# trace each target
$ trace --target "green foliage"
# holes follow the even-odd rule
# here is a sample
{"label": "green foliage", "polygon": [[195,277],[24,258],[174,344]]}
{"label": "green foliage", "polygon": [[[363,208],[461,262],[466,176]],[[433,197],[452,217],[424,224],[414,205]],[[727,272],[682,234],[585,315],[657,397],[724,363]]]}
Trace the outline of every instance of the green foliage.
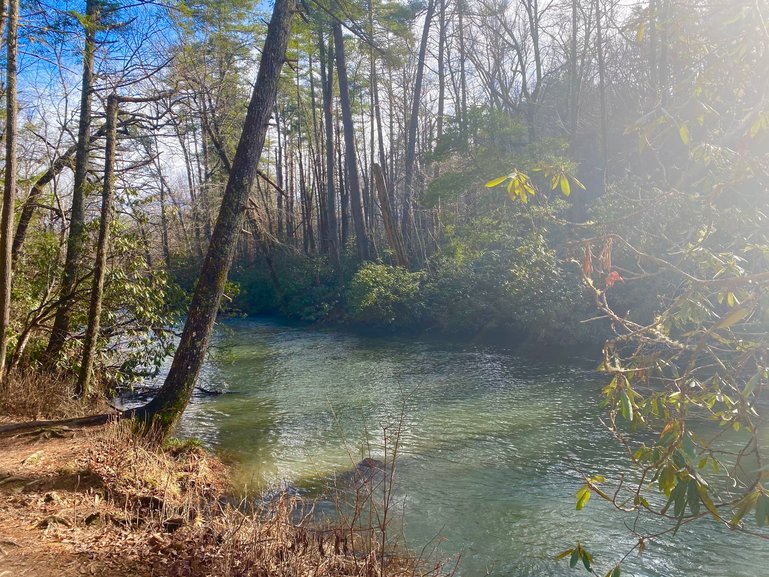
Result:
{"label": "green foliage", "polygon": [[542,343],[572,343],[597,338],[579,323],[581,311],[588,312],[588,306],[577,287],[575,274],[550,245],[554,232],[531,220],[508,215],[510,219],[500,221],[488,216],[475,219],[454,232],[448,252],[436,259],[425,285],[425,300],[430,303],[432,327],[443,331],[454,332],[507,329]]}
{"label": "green foliage", "polygon": [[374,327],[413,327],[419,325],[422,315],[422,304],[419,299],[420,293],[420,282],[424,273],[410,272],[402,268],[383,264],[365,263],[353,276],[347,296],[348,310],[348,317],[352,322]]}
{"label": "green foliage", "polygon": [[[174,336],[170,329],[178,322],[185,298],[184,293],[167,279],[166,274],[149,266],[144,257],[144,242],[139,236],[128,231],[125,224],[114,221],[105,283],[101,337],[98,346],[97,366],[101,375],[114,382],[129,382],[155,373],[166,356],[173,350]],[[53,233],[38,230],[29,236],[14,279],[13,303],[14,319],[11,341],[13,356],[22,334],[29,337],[23,355],[23,364],[34,366],[39,362],[47,341],[48,333],[44,330],[58,303],[53,290],[59,279],[59,237]],[[77,298],[72,304],[72,323],[75,330],[83,330],[87,322],[89,303],[87,288],[91,278],[88,274],[81,280]],[[75,338],[68,341],[64,354],[59,360],[59,368],[65,371],[76,371],[80,355],[80,339]]]}
{"label": "green foliage", "polygon": [[324,258],[315,256],[311,257],[286,251],[280,255],[274,254],[268,260],[263,258],[253,265],[235,270],[232,276],[240,286],[240,292],[234,302],[236,307],[250,314],[280,314],[303,321],[315,322],[332,318],[338,313],[341,288],[339,284],[339,277],[335,275]]}
{"label": "green foliage", "polygon": [[[737,13],[722,5],[704,4],[686,15],[677,14],[678,35],[675,41],[683,64],[697,62],[699,72],[677,86],[665,109],[654,108],[627,131],[639,137],[639,156],[653,160],[656,169],[618,178],[590,212],[594,227],[581,243],[581,269],[585,285],[602,314],[611,319],[615,336],[605,344],[601,368],[608,376],[604,393],[610,428],[624,446],[638,472],[634,482],[615,480],[615,489],[598,494],[623,511],[640,511],[660,517],[669,523],[658,534],[671,533],[701,517],[766,538],[769,515],[767,492],[765,427],[769,374],[765,355],[769,345],[769,234],[769,196],[765,172],[769,148],[762,134],[766,76],[750,72],[767,49],[766,35],[756,35],[752,24],[759,16],[754,6],[746,4]],[[720,28],[729,15],[728,40]],[[640,534],[637,546],[640,550],[649,535]],[[613,281],[619,276],[627,284],[620,289]],[[720,57],[700,59],[702,54],[716,54]]]}

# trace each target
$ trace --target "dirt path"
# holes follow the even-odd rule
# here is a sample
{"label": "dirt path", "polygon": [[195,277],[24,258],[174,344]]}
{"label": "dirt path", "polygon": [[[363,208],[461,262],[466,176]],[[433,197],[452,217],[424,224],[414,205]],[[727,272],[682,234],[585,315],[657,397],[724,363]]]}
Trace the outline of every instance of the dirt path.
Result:
{"label": "dirt path", "polygon": [[124,577],[151,575],[126,546],[119,555],[115,551],[131,533],[113,521],[121,519],[122,514],[107,498],[102,480],[88,469],[88,462],[92,455],[92,437],[98,431],[59,431],[52,439],[34,435],[1,440],[0,459],[0,577],[65,577],[87,575]]}

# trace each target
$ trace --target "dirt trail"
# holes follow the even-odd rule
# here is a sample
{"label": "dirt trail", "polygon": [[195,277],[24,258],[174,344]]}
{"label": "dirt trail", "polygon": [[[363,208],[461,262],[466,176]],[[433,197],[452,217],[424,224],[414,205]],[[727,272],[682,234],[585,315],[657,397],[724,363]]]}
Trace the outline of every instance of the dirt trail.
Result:
{"label": "dirt trail", "polygon": [[124,544],[130,533],[114,522],[124,517],[106,497],[102,479],[89,471],[88,462],[91,457],[93,431],[80,432],[61,430],[45,437],[37,434],[1,439],[0,458],[0,577],[49,576],[65,577],[87,575],[125,577],[140,577],[150,574],[126,546],[118,555],[115,549]]}

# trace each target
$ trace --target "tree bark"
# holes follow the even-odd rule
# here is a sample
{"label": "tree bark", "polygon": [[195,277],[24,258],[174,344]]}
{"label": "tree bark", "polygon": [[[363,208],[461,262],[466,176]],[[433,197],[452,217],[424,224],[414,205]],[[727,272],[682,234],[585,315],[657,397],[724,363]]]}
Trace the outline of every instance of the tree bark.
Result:
{"label": "tree bark", "polygon": [[[281,136],[281,116],[277,105],[274,112],[276,128],[276,141],[277,145],[276,152],[276,160],[275,164],[277,183],[281,190],[286,190],[284,179],[284,161],[283,146]],[[277,199],[277,236],[281,243],[284,239],[284,200],[283,195],[279,195]]]}
{"label": "tree bark", "polygon": [[[438,106],[436,122],[436,143],[440,143],[443,134],[444,126],[445,102],[445,63],[446,25],[446,6],[447,0],[437,0],[440,2],[439,7],[439,31],[437,65],[438,85]],[[434,177],[437,178],[441,172],[437,163],[436,163],[434,171]]]}
{"label": "tree bark", "polygon": [[105,161],[104,178],[102,190],[102,201],[95,267],[94,269],[87,327],[85,337],[83,354],[80,372],[74,394],[79,398],[89,396],[91,389],[93,368],[99,334],[102,308],[103,292],[105,280],[110,227],[112,218],[112,205],[114,196],[116,143],[117,134],[118,98],[114,93],[109,95],[107,103],[106,116],[107,134],[105,148]]}
{"label": "tree bark", "polygon": [[19,0],[10,0],[8,12],[6,82],[6,145],[3,202],[0,214],[0,386],[4,386],[8,330],[10,322],[10,313],[12,270],[12,246],[14,203],[17,181],[17,82],[18,20]]}
{"label": "tree bark", "polygon": [[388,192],[383,172],[380,166],[376,162],[373,166],[373,172],[385,230],[390,245],[395,255],[396,265],[407,268],[409,263],[406,251],[395,219],[393,216]]}
{"label": "tree bark", "polygon": [[366,233],[355,142],[354,129],[349,93],[344,46],[341,24],[336,20],[333,25],[334,44],[340,96],[340,105],[342,116],[345,145],[345,159],[347,170],[347,184],[350,197],[350,204],[359,258],[364,261],[369,260],[369,252],[368,239]]}
{"label": "tree bark", "polygon": [[417,132],[421,99],[421,92],[426,54],[431,22],[434,14],[435,0],[429,0],[419,49],[413,98],[411,106],[406,147],[404,179],[404,204],[402,212],[402,235],[408,251],[412,249],[411,234],[413,224],[413,204],[414,200],[413,177],[416,154]]}
{"label": "tree bark", "polygon": [[[312,149],[311,153],[314,179],[313,183],[315,194],[316,208],[318,216],[318,238],[321,251],[328,254],[328,227],[325,200],[323,189],[324,176],[323,163],[321,160],[321,141],[320,130],[317,112],[317,99],[315,85],[314,76],[311,72],[309,75],[310,93],[313,127],[312,136]],[[314,70],[312,54],[308,55],[310,71]]]}
{"label": "tree bark", "polygon": [[467,97],[467,84],[465,64],[466,58],[466,53],[463,18],[465,9],[465,0],[457,0],[458,23],[459,33],[460,67],[460,132],[463,144],[466,146],[468,142],[468,120]]}
{"label": "tree bark", "polygon": [[61,289],[61,303],[57,310],[52,331],[45,355],[47,363],[54,363],[61,352],[68,336],[71,318],[72,295],[76,288],[80,257],[83,249],[85,216],[84,204],[88,186],[87,177],[90,148],[91,105],[94,80],[95,36],[98,25],[100,12],[100,0],[88,0],[86,6],[85,43],[81,92],[80,113],[74,176],[74,182],[69,231]]}
{"label": "tree bark", "polygon": [[[171,259],[169,239],[169,226],[167,214],[166,183],[163,173],[160,157],[158,152],[155,163],[158,176],[159,184],[160,215],[161,229],[161,239],[163,256],[167,271],[171,271]],[[155,149],[158,150],[157,132],[154,136],[155,142]]]}
{"label": "tree bark", "polygon": [[336,190],[334,184],[334,160],[335,156],[334,143],[333,102],[333,48],[329,46],[328,55],[326,55],[325,42],[322,31],[319,35],[320,67],[323,107],[323,116],[325,139],[326,185],[326,196],[325,200],[326,210],[327,230],[328,234],[327,239],[330,259],[338,270],[340,259],[338,223],[337,219]]}
{"label": "tree bark", "polygon": [[272,18],[269,24],[256,82],[216,223],[188,314],[182,336],[168,375],[161,389],[153,400],[137,412],[137,416],[151,422],[163,434],[167,434],[178,420],[191,397],[198,374],[203,363],[248,204],[249,195],[258,171],[258,165],[275,102],[280,74],[289,37],[296,0],[275,0]]}

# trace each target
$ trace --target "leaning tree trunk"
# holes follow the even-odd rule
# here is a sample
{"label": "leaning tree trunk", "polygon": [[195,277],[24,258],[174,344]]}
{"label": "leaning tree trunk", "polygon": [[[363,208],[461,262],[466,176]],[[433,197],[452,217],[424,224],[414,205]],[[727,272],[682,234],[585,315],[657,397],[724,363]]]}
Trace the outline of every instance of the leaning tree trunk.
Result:
{"label": "leaning tree trunk", "polygon": [[52,331],[45,354],[47,362],[53,363],[61,352],[67,339],[71,318],[72,297],[77,285],[78,267],[84,241],[84,221],[85,215],[84,206],[87,187],[87,175],[90,146],[91,103],[94,81],[95,35],[99,18],[100,0],[88,0],[86,8],[85,39],[79,122],[70,223],[62,282],[60,304],[57,310]]}
{"label": "leaning tree trunk", "polygon": [[247,207],[251,189],[258,172],[257,168],[276,97],[280,73],[288,41],[296,0],[275,0],[273,15],[269,24],[256,82],[216,223],[189,311],[179,346],[174,357],[170,371],[160,391],[150,403],[137,411],[137,415],[158,428],[161,434],[167,433],[178,420],[191,397],[196,379],[203,363]]}
{"label": "leaning tree trunk", "polygon": [[6,114],[6,153],[2,211],[0,213],[0,387],[4,384],[5,362],[7,347],[7,335],[10,318],[12,263],[12,255],[11,251],[13,230],[14,201],[17,179],[17,160],[16,156],[17,138],[17,81],[17,35],[19,0],[11,0],[9,4],[7,41]]}

